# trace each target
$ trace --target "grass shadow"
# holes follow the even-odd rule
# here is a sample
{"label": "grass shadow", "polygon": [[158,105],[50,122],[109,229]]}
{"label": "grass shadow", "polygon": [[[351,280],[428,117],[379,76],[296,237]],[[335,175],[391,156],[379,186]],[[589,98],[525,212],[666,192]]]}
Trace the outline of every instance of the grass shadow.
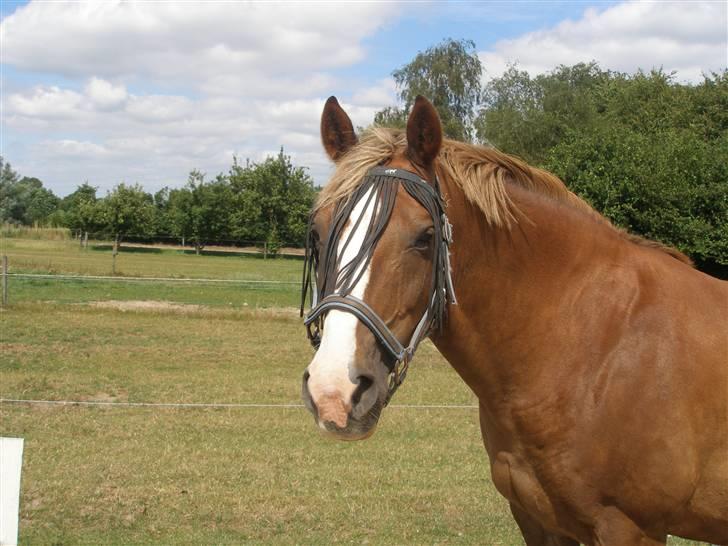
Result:
{"label": "grass shadow", "polygon": [[[125,246],[122,244],[119,248],[120,253],[149,254],[160,254],[164,252],[164,249],[148,247]],[[109,252],[113,250],[113,244],[94,244],[89,246],[92,251],[107,251]]]}
{"label": "grass shadow", "polygon": [[[295,254],[268,254],[267,259],[261,251],[241,249],[238,251],[226,251],[211,249],[202,249],[199,254],[201,256],[228,257],[242,257],[262,260],[269,259],[283,259],[302,260],[304,256]],[[186,255],[196,255],[195,249],[184,249],[186,250],[177,251],[183,253]]]}

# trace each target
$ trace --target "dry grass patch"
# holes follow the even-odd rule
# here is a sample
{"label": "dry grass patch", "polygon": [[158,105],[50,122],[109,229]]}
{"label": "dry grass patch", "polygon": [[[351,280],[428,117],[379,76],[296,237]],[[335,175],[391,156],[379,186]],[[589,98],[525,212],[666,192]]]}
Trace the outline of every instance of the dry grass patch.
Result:
{"label": "dry grass patch", "polygon": [[146,300],[129,300],[125,301],[111,300],[105,300],[103,301],[93,301],[88,303],[88,306],[105,309],[115,309],[123,312],[128,311],[149,311],[184,312],[188,313],[193,312],[199,312],[204,306],[193,304],[183,304],[166,301]]}
{"label": "dry grass patch", "polygon": [[185,304],[167,301],[153,300],[100,300],[78,305],[87,305],[94,308],[118,310],[124,312],[131,311],[156,313],[161,312],[192,314],[200,316],[232,316],[237,315],[247,317],[272,318],[294,318],[299,316],[299,309],[292,307],[270,307],[266,308],[256,307],[249,307],[245,305],[241,308],[231,309],[217,308],[210,306],[191,304]]}

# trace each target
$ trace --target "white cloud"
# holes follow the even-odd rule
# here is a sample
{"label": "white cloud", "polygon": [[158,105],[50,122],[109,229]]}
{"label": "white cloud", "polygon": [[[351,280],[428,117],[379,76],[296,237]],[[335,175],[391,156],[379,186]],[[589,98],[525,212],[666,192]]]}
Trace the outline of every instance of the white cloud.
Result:
{"label": "white cloud", "polygon": [[97,107],[102,110],[114,109],[120,107],[125,101],[127,97],[127,92],[125,86],[121,85],[113,85],[112,83],[100,78],[93,77],[88,83],[85,90],[86,94]]}
{"label": "white cloud", "polygon": [[109,150],[102,146],[92,142],[67,139],[60,139],[53,141],[42,141],[39,146],[45,149],[49,155],[64,158],[71,158],[76,159],[80,158],[93,159],[101,155],[104,156],[109,155]]}
{"label": "white cloud", "polygon": [[587,8],[580,20],[566,20],[551,28],[529,33],[516,38],[497,42],[492,49],[479,53],[488,77],[500,76],[509,63],[517,63],[520,68],[533,74],[547,72],[559,64],[571,65],[580,62],[598,61],[601,67],[628,72],[641,68],[646,70],[662,67],[668,71],[677,71],[678,79],[684,81],[700,81],[702,73],[723,69],[728,65],[728,3],[714,1],[692,2],[644,2],[630,1],[602,10]]}
{"label": "white cloud", "polygon": [[349,3],[344,7],[329,3],[131,2],[33,2],[3,19],[1,32],[4,49],[4,61],[20,69],[58,74],[70,78],[84,78],[91,74],[109,80],[132,78],[226,94],[241,96],[298,96],[319,91],[331,82],[325,71],[350,65],[363,59],[365,54],[361,41],[394,16],[399,8],[393,3]]}
{"label": "white cloud", "polygon": [[378,81],[377,84],[371,87],[358,90],[352,95],[351,102],[354,104],[366,106],[374,106],[379,110],[387,106],[391,106],[397,103],[395,79],[389,78]]}
{"label": "white cloud", "polygon": [[[27,151],[27,163],[9,158],[19,172],[30,173],[52,184],[55,192],[68,193],[86,179],[106,190],[122,180],[142,183],[151,191],[165,185],[181,185],[191,169],[198,168],[213,175],[230,167],[233,154],[242,159],[262,160],[268,153],[277,153],[281,145],[300,164],[308,166],[317,183],[324,183],[330,172],[330,164],[322,150],[319,135],[320,116],[324,103],[324,98],[290,100],[254,99],[243,101],[221,95],[194,99],[179,95],[138,95],[126,92],[114,108],[108,108],[109,102],[99,101],[99,88],[106,90],[111,88],[93,77],[85,84],[83,93],[58,88],[38,86],[25,93],[14,93],[8,98],[4,121],[9,133],[20,133],[39,128],[44,137]],[[341,101],[355,125],[368,126],[379,106],[377,102],[363,104]],[[362,90],[362,96],[374,96],[382,90],[375,86],[374,91]],[[93,138],[69,138],[69,136],[91,134]],[[45,135],[58,135],[55,140]]]}
{"label": "white cloud", "polygon": [[183,96],[161,95],[147,95],[145,96],[132,96],[128,102],[126,109],[126,113],[135,120],[145,123],[166,123],[185,120],[194,116],[195,106],[194,102],[188,98]]}
{"label": "white cloud", "polygon": [[8,112],[10,116],[14,114],[31,118],[38,118],[50,120],[71,118],[79,114],[82,107],[83,99],[82,95],[72,90],[63,90],[56,86],[37,87],[27,94],[12,94],[8,99]]}

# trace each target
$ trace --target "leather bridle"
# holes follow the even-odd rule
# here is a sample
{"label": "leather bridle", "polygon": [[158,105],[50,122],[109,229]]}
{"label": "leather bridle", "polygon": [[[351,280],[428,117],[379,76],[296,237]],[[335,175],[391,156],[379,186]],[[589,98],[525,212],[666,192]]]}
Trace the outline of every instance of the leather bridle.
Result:
{"label": "leather bridle", "polygon": [[[321,258],[317,249],[312,216],[310,220],[306,243],[302,290],[301,316],[303,316],[306,299],[309,295],[312,307],[304,321],[311,344],[317,350],[320,344],[326,313],[333,309],[351,313],[369,329],[391,358],[386,363],[390,371],[389,388],[385,406],[405,378],[411,360],[419,343],[433,331],[442,327],[448,303],[457,304],[451,278],[449,247],[452,241],[452,229],[447,217],[437,177],[433,184],[406,170],[378,166],[371,169],[351,195],[337,204]],[[416,327],[407,345],[403,345],[377,313],[363,301],[350,293],[361,277],[371,261],[374,250],[390,219],[400,185],[431,215],[434,229],[434,245],[432,281],[428,306]],[[373,206],[373,212],[361,248],[356,256],[346,264],[341,263],[343,255],[364,215],[360,216],[346,240],[340,245],[344,229],[354,208],[366,196],[365,209]]]}

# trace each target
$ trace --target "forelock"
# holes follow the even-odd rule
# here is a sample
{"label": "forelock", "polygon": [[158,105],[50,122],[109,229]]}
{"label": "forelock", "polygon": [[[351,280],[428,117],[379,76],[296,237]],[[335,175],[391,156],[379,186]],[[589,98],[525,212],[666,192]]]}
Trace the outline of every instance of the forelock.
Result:
{"label": "forelock", "polygon": [[349,196],[360,184],[369,170],[373,167],[384,163],[393,158],[396,153],[406,148],[406,133],[401,130],[376,127],[367,130],[362,134],[358,144],[351,149],[336,162],[336,168],[328,183],[319,194],[314,210],[318,210]]}

